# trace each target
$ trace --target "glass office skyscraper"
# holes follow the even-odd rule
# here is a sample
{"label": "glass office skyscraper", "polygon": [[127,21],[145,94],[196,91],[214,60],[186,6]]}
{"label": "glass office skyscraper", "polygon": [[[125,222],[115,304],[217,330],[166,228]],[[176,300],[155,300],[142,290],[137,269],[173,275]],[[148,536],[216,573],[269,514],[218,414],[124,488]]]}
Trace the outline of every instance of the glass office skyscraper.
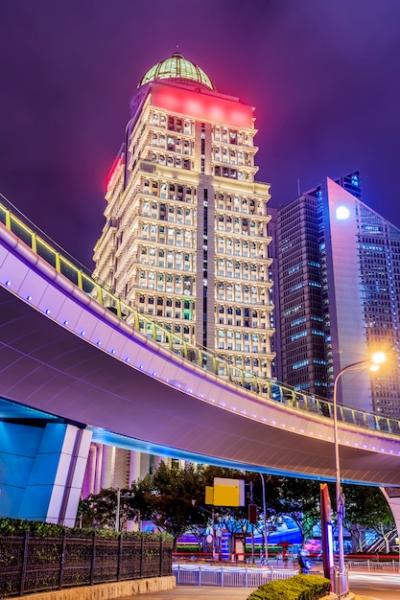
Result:
{"label": "glass office skyscraper", "polygon": [[279,258],[278,280],[276,288],[280,305],[281,359],[278,374],[283,380],[298,389],[325,396],[332,397],[334,374],[348,364],[362,360],[375,348],[394,349],[390,367],[372,378],[365,372],[349,373],[343,380],[340,392],[342,403],[359,408],[400,417],[399,341],[400,283],[400,230],[362,202],[359,173],[355,172],[335,181],[331,179],[304,194],[278,211],[276,218],[277,237],[275,241]]}

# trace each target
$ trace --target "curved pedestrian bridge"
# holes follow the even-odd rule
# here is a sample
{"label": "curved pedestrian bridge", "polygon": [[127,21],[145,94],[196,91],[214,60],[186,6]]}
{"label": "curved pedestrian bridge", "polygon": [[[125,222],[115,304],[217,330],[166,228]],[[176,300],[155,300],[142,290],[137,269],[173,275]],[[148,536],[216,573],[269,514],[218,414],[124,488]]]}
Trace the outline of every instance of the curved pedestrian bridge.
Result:
{"label": "curved pedestrian bridge", "polygon": [[[68,421],[90,426],[100,439],[128,447],[138,445],[142,448],[215,463],[332,480],[334,474],[332,404],[328,401],[275,382],[256,378],[251,373],[234,368],[215,353],[191,345],[138,312],[97,281],[81,266],[27,222],[4,199],[0,204],[0,395],[15,402],[62,417]],[[390,486],[400,485],[400,424],[398,420],[341,406],[338,410],[343,480]]]}

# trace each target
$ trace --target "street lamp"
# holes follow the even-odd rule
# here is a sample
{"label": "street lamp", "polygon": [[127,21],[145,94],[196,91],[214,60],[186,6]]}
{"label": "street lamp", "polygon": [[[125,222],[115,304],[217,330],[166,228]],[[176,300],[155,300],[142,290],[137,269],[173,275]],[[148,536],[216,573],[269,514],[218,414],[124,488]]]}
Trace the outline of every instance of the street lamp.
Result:
{"label": "street lamp", "polygon": [[265,482],[263,473],[259,473],[261,479],[262,489],[263,516],[263,543],[264,559],[267,564],[268,562],[268,539],[267,527],[266,504],[266,499]]}
{"label": "street lamp", "polygon": [[[127,493],[123,494],[121,493],[121,489],[117,487],[116,493],[117,497],[117,501],[115,517],[115,525],[114,527],[116,532],[120,532],[120,525],[121,515],[120,517],[121,509],[121,498],[132,498],[132,494]],[[140,510],[136,510],[137,521],[139,532],[141,529],[141,515]]]}
{"label": "street lamp", "polygon": [[336,479],[336,499],[338,540],[339,550],[339,590],[337,590],[339,599],[348,592],[348,582],[345,567],[344,545],[343,534],[344,508],[344,498],[341,485],[341,474],[338,431],[337,396],[338,383],[343,374],[352,371],[368,369],[372,372],[377,372],[386,361],[387,358],[385,353],[381,351],[375,351],[368,359],[353,363],[345,367],[338,372],[334,381],[333,406],[334,428],[335,461]]}

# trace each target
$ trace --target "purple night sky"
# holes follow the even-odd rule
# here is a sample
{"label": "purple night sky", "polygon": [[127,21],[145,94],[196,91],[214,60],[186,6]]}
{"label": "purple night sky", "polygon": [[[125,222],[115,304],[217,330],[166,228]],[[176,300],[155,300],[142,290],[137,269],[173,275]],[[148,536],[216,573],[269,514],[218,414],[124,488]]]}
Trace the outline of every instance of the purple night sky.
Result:
{"label": "purple night sky", "polygon": [[105,180],[122,140],[124,127],[129,115],[129,100],[144,70],[177,49],[204,68],[220,91],[236,95],[257,107],[259,179],[272,183],[273,206],[295,198],[299,177],[302,190],[314,186],[327,175],[336,176],[357,168],[361,170],[365,201],[400,227],[397,196],[400,146],[400,2],[396,0],[245,0],[96,0],[2,0],[0,7],[0,138],[1,142],[0,191],[76,257],[89,264],[93,245],[101,230]]}

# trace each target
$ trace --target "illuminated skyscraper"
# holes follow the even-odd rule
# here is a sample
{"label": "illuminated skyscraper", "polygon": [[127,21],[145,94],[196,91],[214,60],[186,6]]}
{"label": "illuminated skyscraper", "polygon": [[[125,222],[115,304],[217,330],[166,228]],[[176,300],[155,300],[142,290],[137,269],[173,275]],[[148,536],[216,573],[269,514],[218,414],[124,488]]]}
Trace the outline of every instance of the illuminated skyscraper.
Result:
{"label": "illuminated skyscraper", "polygon": [[241,379],[243,371],[265,378],[270,376],[273,356],[270,345],[272,331],[268,249],[269,239],[267,234],[269,185],[253,180],[258,169],[254,161],[256,152],[253,108],[241,102],[238,98],[219,93],[210,79],[202,69],[176,52],[169,58],[153,66],[142,78],[131,104],[131,118],[127,124],[124,141],[109,180],[103,232],[94,249],[95,276],[141,312],[192,344],[214,349],[238,370],[233,373]]}
{"label": "illuminated skyscraper", "polygon": [[344,404],[393,416],[400,417],[400,378],[398,360],[400,345],[400,230],[362,202],[359,173],[354,172],[336,181],[329,179],[322,185],[310,190],[278,211],[277,220],[277,243],[279,258],[279,289],[282,370],[282,380],[299,389],[325,396],[332,396],[334,374],[346,365],[365,359],[372,349],[394,349],[394,358],[386,371],[371,378],[367,372],[348,373],[342,380],[341,399]]}

